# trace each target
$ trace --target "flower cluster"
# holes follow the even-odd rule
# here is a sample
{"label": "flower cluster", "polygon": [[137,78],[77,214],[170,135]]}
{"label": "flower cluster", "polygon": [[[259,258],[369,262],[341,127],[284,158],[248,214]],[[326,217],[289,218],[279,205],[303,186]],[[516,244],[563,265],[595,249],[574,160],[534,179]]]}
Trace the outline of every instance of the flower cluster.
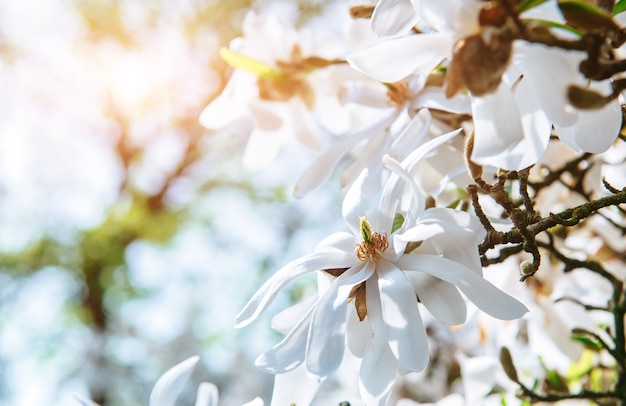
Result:
{"label": "flower cluster", "polygon": [[[214,130],[247,119],[250,136],[243,159],[249,168],[260,169],[286,157],[281,148],[305,148],[310,158],[300,176],[292,179],[295,197],[301,198],[322,185],[341,167],[341,184],[346,192],[341,210],[348,230],[329,235],[310,253],[283,266],[263,284],[236,318],[236,327],[244,327],[259,317],[287,284],[305,273],[318,273],[318,294],[288,314],[284,339],[256,359],[256,366],[275,375],[304,370],[321,382],[334,374],[346,359],[346,349],[358,360],[360,397],[368,406],[389,404],[398,375],[425,370],[431,358],[426,323],[486,325],[475,308],[499,320],[516,320],[535,307],[537,320],[554,310],[537,284],[524,291],[501,280],[499,285],[520,298],[514,298],[483,277],[483,267],[523,252],[532,256],[532,261],[517,262],[524,281],[540,268],[541,247],[568,265],[550,233],[546,242],[534,236],[556,226],[573,226],[602,207],[624,203],[618,188],[605,184],[614,197],[597,200],[596,206],[543,217],[540,205],[546,195],[530,196],[555,182],[534,178],[533,166],[559,176],[566,170],[575,175],[576,166],[563,166],[549,157],[554,148],[585,157],[605,152],[615,144],[622,125],[621,81],[611,70],[618,48],[624,41],[624,31],[605,9],[573,1],[381,0],[373,7],[353,7],[353,15],[370,17],[346,21],[345,35],[329,41],[309,32],[298,32],[273,18],[250,13],[244,23],[243,36],[222,52],[223,59],[236,69],[224,93],[205,109],[200,122]],[[501,361],[510,379],[521,386],[530,399],[542,400],[514,374],[508,357]],[[461,357],[461,367],[471,381],[473,362]],[[486,251],[507,243],[496,258],[486,256]],[[581,190],[588,202],[596,192]]]}

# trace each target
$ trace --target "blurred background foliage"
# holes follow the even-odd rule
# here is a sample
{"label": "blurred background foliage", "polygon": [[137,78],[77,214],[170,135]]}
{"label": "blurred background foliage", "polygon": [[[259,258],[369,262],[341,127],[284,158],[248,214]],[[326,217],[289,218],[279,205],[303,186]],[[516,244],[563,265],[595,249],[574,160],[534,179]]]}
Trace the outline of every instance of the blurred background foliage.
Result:
{"label": "blurred background foliage", "polygon": [[[270,174],[251,175],[239,166],[246,139],[241,131],[207,132],[197,123],[201,109],[222,91],[230,72],[218,55],[218,49],[240,34],[241,23],[248,9],[281,8],[299,25],[323,12],[326,1],[300,0],[296,2],[183,0],[178,1],[92,0],[0,1],[0,239],[0,403],[8,405],[72,405],[76,394],[88,397],[103,405],[145,405],[152,385],[165,370],[194,353],[202,356],[203,368],[193,376],[196,382],[209,379],[221,387],[221,405],[236,405],[260,395],[269,398],[271,377],[254,369],[253,357],[275,340],[275,335],[259,323],[243,332],[232,331],[232,318],[263,279],[263,275],[310,246],[307,241],[325,234],[322,225],[338,220],[339,198],[320,194],[310,202],[292,203],[289,188]],[[191,384],[179,404],[193,404],[195,386]],[[307,290],[305,285],[294,287],[296,296]]]}

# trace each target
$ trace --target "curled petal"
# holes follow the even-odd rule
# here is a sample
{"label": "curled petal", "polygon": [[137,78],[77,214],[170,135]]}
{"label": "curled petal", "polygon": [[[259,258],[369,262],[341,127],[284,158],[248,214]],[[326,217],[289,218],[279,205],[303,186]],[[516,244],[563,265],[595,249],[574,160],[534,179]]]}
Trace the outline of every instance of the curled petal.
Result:
{"label": "curled petal", "polygon": [[207,382],[203,382],[199,385],[197,393],[195,406],[218,406],[219,395],[218,388],[213,383]]}
{"label": "curled petal", "polygon": [[486,313],[498,319],[509,320],[519,318],[529,311],[522,303],[500,290],[475,272],[463,265],[442,257],[431,255],[409,255],[401,256],[395,263],[401,270],[408,270],[421,271],[453,284],[460,289],[463,294],[479,308]]}
{"label": "curled petal", "polygon": [[467,309],[464,301],[456,287],[449,283],[430,275],[419,272],[410,272],[406,274],[419,298],[426,308],[440,321],[449,325],[455,325],[465,322],[467,315]]}
{"label": "curled petal", "polygon": [[384,41],[368,49],[348,55],[347,60],[352,67],[382,82],[396,82],[414,73],[418,73],[426,75],[446,57],[450,55],[453,46],[452,35],[439,33],[425,34],[411,35]]}
{"label": "curled petal", "polygon": [[418,16],[410,0],[380,0],[376,6],[372,15],[371,24],[372,30],[381,38],[388,38],[397,37],[404,34],[408,31],[416,24]]}
{"label": "curled petal", "polygon": [[397,113],[394,109],[391,113],[375,123],[362,128],[357,129],[344,137],[318,156],[315,160],[306,170],[301,176],[296,183],[293,193],[296,198],[301,198],[325,182],[330,176],[332,172],[342,158],[361,142],[366,139],[374,133],[381,131],[395,119]]}
{"label": "curled petal", "polygon": [[257,318],[271,303],[282,288],[293,279],[303,274],[314,271],[323,269],[340,268],[344,267],[348,268],[355,264],[356,257],[351,253],[324,251],[320,251],[307,255],[289,263],[278,271],[259,289],[236,317],[235,320],[237,328],[244,327]]}
{"label": "curled petal", "polygon": [[315,307],[311,307],[307,313],[289,333],[285,338],[271,349],[257,358],[255,362],[256,366],[265,371],[270,373],[277,374],[284,373],[292,370],[299,366],[303,362],[305,358],[308,330],[312,315]]}
{"label": "curled petal", "polygon": [[321,297],[314,312],[309,331],[306,355],[307,370],[322,379],[333,373],[338,367],[343,357],[346,339],[347,314],[348,298],[352,287],[370,278],[374,272],[375,265],[368,261],[362,269],[355,267],[340,276]]}
{"label": "curled petal", "polygon": [[[391,230],[393,219],[395,215],[395,210],[403,185],[402,178],[400,174],[393,172],[384,187],[379,205],[379,218],[377,222],[377,230]],[[423,144],[412,152],[402,161],[401,165],[404,171],[410,173],[420,160],[444,143],[460,133],[461,129],[453,131],[437,137]],[[413,208],[411,212],[413,216],[418,216],[422,211]],[[403,227],[407,227],[413,219],[406,219]]]}
{"label": "curled petal", "polygon": [[150,397],[150,406],[174,406],[177,399],[183,386],[193,371],[193,369],[199,360],[199,356],[193,356],[171,368],[159,378],[152,391]]}

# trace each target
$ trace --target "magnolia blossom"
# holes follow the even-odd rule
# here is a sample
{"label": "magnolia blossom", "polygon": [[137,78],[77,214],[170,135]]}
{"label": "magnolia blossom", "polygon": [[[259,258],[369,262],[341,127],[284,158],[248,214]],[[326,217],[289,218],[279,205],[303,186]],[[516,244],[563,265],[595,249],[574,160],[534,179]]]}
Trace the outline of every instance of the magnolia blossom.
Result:
{"label": "magnolia blossom", "polygon": [[[175,406],[178,397],[184,385],[189,378],[200,358],[197,356],[193,356],[176,365],[164,373],[155,384],[151,393],[149,404],[151,406]],[[218,406],[218,388],[212,383],[208,382],[204,382],[199,385],[197,395],[195,406]],[[248,403],[241,406],[263,406],[264,402],[259,397]],[[85,406],[100,406],[93,401],[80,397],[76,397]]]}
{"label": "magnolia blossom", "polygon": [[394,83],[372,83],[362,80],[345,82],[341,89],[341,100],[345,103],[357,104],[379,109],[382,113],[377,115],[375,120],[355,128],[341,137],[318,156],[296,183],[294,193],[295,197],[301,197],[325,182],[342,159],[349,155],[354,159],[343,171],[341,177],[341,187],[348,187],[364,169],[368,169],[368,176],[365,186],[365,195],[373,195],[381,189],[382,156],[387,154],[401,161],[412,151],[424,142],[431,126],[432,117],[428,109],[433,109],[458,114],[466,114],[470,112],[469,98],[462,94],[447,99],[442,89],[429,83],[427,75],[414,74]]}
{"label": "magnolia blossom", "polygon": [[[314,252],[285,265],[263,285],[236,318],[237,327],[243,327],[258,317],[271,303],[283,286],[300,275],[320,270],[332,276],[334,280],[281,342],[257,359],[256,365],[270,373],[285,373],[304,363],[308,372],[322,379],[333,373],[341,363],[346,344],[355,355],[362,358],[360,373],[361,395],[367,405],[386,404],[397,372],[420,371],[426,367],[429,357],[427,338],[418,307],[418,299],[441,321],[451,324],[462,323],[466,316],[466,305],[458,290],[481,309],[494,317],[508,319],[520,318],[527,310],[525,306],[484,280],[478,256],[477,246],[484,234],[478,220],[470,214],[445,208],[426,208],[423,196],[407,173],[421,158],[458,133],[458,131],[437,138],[419,147],[401,165],[387,157],[386,162],[394,171],[385,187],[376,212],[367,214],[362,206],[362,187],[367,174],[366,169],[349,190],[343,205],[343,216],[351,231],[332,234],[321,242]],[[411,192],[408,206],[400,226],[396,216],[405,182]]]}
{"label": "magnolia blossom", "polygon": [[[383,82],[399,80],[413,73],[426,74],[445,59],[452,61],[448,66],[447,91],[462,67],[455,63],[455,58],[460,59],[461,66],[470,66],[478,72],[475,83],[466,83],[472,93],[472,111],[474,127],[474,145],[471,159],[477,163],[512,170],[519,170],[535,163],[545,151],[554,124],[561,140],[574,150],[596,153],[607,150],[615,140],[621,124],[621,109],[617,99],[598,110],[580,111],[571,106],[566,94],[567,87],[573,84],[586,85],[586,81],[578,71],[578,66],[585,56],[581,53],[508,39],[505,32],[496,27],[479,25],[479,13],[487,3],[476,0],[421,0],[418,8],[410,1],[380,1],[374,14],[373,27],[384,37],[394,37],[404,34],[411,24],[419,23],[430,29],[432,33],[402,36],[385,41],[376,46],[349,56],[348,60],[352,66]],[[610,91],[610,82],[603,81],[593,84],[593,89],[606,93]],[[486,50],[484,43],[496,45]],[[475,44],[479,51],[468,44]],[[549,1],[548,6],[556,4]]]}
{"label": "magnolia blossom", "polygon": [[[230,48],[221,50],[222,57],[230,64],[237,68],[221,95],[204,109],[200,117],[200,123],[208,129],[219,130],[235,123],[241,123],[246,128],[253,126],[244,154],[244,164],[250,169],[260,169],[270,164],[281,150],[289,145],[300,144],[312,150],[318,150],[322,147],[317,125],[310,111],[323,108],[329,103],[334,106],[338,103],[318,101],[324,94],[318,90],[324,84],[311,79],[317,70],[334,64],[334,54],[338,54],[337,47],[329,43],[320,44],[315,42],[308,31],[299,32],[272,15],[265,16],[249,13],[244,20],[242,37],[231,41]],[[341,113],[335,109],[335,116]]]}

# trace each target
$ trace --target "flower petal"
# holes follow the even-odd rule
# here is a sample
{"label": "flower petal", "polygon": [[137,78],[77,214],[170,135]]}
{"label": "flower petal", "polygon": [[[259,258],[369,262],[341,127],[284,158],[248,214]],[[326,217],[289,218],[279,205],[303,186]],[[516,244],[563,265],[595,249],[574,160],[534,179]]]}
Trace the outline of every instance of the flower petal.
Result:
{"label": "flower petal", "polygon": [[513,169],[518,167],[522,157],[519,153],[513,154],[512,149],[523,140],[524,136],[520,113],[510,88],[503,81],[495,92],[482,97],[473,97],[472,108],[474,123],[474,143],[471,160],[482,165],[490,165],[507,169]]}
{"label": "flower petal", "polygon": [[347,135],[319,155],[300,177],[296,183],[293,193],[294,197],[298,198],[302,197],[325,182],[329,177],[341,159],[353,148],[372,134],[382,130],[393,121],[396,115],[395,109],[392,109],[391,113],[385,116],[380,120],[374,123],[358,129]]}
{"label": "flower petal", "polygon": [[100,405],[89,399],[79,395],[74,395],[75,399],[83,405],[81,406],[100,406]]}
{"label": "flower petal", "polygon": [[[274,385],[271,400],[271,406],[299,405],[309,405],[317,392],[322,382],[308,373],[304,365],[302,365],[297,368],[286,373],[276,375],[274,379]],[[264,404],[260,402],[260,406]]]}
{"label": "flower petal", "polygon": [[519,318],[528,311],[525,305],[502,291],[470,269],[449,259],[433,255],[409,255],[401,256],[395,263],[401,270],[422,271],[453,284],[461,290],[465,296],[484,312],[499,319],[508,320]]}
{"label": "flower petal", "polygon": [[268,351],[261,355],[256,359],[255,364],[258,368],[270,373],[277,374],[284,373],[292,370],[299,366],[305,360],[308,331],[312,315],[315,307],[313,306],[281,342],[277,344]]}
{"label": "flower petal", "polygon": [[360,321],[356,311],[348,311],[348,324],[346,333],[347,335],[347,345],[351,353],[358,358],[362,358],[369,343],[371,334],[369,325],[366,318],[364,321]]}
{"label": "flower petal", "polygon": [[355,249],[355,245],[357,242],[354,234],[346,232],[336,232],[323,239],[317,246],[316,251],[329,250],[336,250],[346,252],[351,252]]}
{"label": "flower petal", "polygon": [[[402,179],[397,173],[392,173],[384,187],[378,209],[379,217],[376,223],[377,230],[391,230],[396,207],[403,185]],[[444,143],[460,133],[461,129],[444,134],[426,142],[409,154],[401,163],[402,167],[405,171],[410,173],[421,159]],[[421,211],[413,209],[413,215],[418,216]],[[405,219],[405,223],[402,227],[408,227],[410,222]]]}
{"label": "flower petal", "polygon": [[386,326],[387,337],[390,348],[399,363],[409,370],[417,372],[422,370],[427,366],[429,359],[428,342],[424,326],[419,312],[416,295],[406,276],[393,264],[380,259],[377,266],[378,281],[383,318]]}
{"label": "flower petal", "polygon": [[377,34],[379,38],[390,38],[399,36],[404,34],[412,28],[417,23],[417,14],[410,0],[380,0],[377,4],[371,18],[371,25],[373,32]]}
{"label": "flower petal", "polygon": [[451,54],[453,45],[451,34],[434,33],[432,34],[420,34],[407,36],[384,41],[370,48],[348,55],[347,60],[352,67],[382,82],[396,82],[414,73],[427,74],[445,58]]}
{"label": "flower petal", "polygon": [[203,382],[199,385],[197,393],[195,406],[218,406],[219,394],[217,386],[212,383],[208,382]]}
{"label": "flower petal", "polygon": [[213,130],[217,130],[225,127],[233,122],[248,116],[248,100],[255,97],[254,93],[256,89],[256,77],[246,72],[239,70],[235,70],[221,95],[212,101],[201,113],[199,118],[200,124],[206,128]]}
{"label": "flower petal", "polygon": [[199,356],[193,356],[178,364],[167,371],[158,379],[150,395],[150,406],[174,406],[175,402],[179,395],[183,385],[185,384],[199,360]]}
{"label": "flower petal", "polygon": [[449,325],[455,325],[465,322],[467,315],[467,308],[463,299],[455,286],[442,280],[421,272],[407,272],[406,275],[410,281],[419,299],[430,312],[440,321]]}
{"label": "flower petal", "polygon": [[360,225],[360,220],[366,213],[365,209],[362,204],[363,198],[363,185],[368,176],[369,172],[367,168],[362,171],[349,189],[344,199],[342,206],[342,214],[344,219],[352,232],[356,236],[361,236]]}
{"label": "flower petal", "polygon": [[564,50],[539,44],[533,44],[517,41],[514,44],[514,61],[524,74],[524,80],[528,80],[532,87],[536,96],[540,102],[543,110],[554,125],[568,126],[575,123],[578,115],[575,109],[571,107],[567,99],[566,92],[567,86],[578,81],[580,77],[578,66],[586,55],[578,51]]}
{"label": "flower petal", "polygon": [[396,253],[397,254],[403,253],[408,242],[417,242],[426,240],[444,232],[444,228],[437,224],[428,224],[420,223],[400,234],[394,234],[393,238],[394,242],[393,246]]}
{"label": "flower petal", "polygon": [[360,369],[360,378],[359,382],[360,392],[365,404],[384,406],[389,399],[397,373],[397,361],[392,352],[387,341],[380,300],[380,296],[377,278],[370,278],[366,285],[366,291],[368,314],[367,318],[370,325],[372,337],[363,357]]}
{"label": "flower petal", "polygon": [[575,125],[567,127],[555,126],[560,139],[573,149],[591,153],[601,153],[607,151],[611,146],[619,134],[622,121],[622,115],[620,103],[616,100],[609,103],[601,109],[588,111],[580,110],[578,120]]}
{"label": "flower petal", "polygon": [[324,251],[311,253],[289,263],[279,270],[266,281],[235,318],[236,328],[244,327],[258,317],[271,303],[282,288],[293,279],[303,274],[314,271],[324,269],[351,267],[358,259],[351,253]]}
{"label": "flower petal", "polygon": [[317,304],[311,321],[307,343],[306,358],[306,365],[309,372],[323,379],[333,373],[340,364],[344,353],[346,338],[347,314],[348,298],[352,287],[370,278],[374,272],[375,268],[374,264],[368,261],[362,268],[355,267],[339,276],[336,280],[322,296]]}
{"label": "flower petal", "polygon": [[259,128],[254,128],[251,133],[243,153],[242,161],[245,167],[251,171],[256,171],[265,168],[273,162],[278,154],[284,142],[283,136],[281,135],[281,131],[265,131]]}

